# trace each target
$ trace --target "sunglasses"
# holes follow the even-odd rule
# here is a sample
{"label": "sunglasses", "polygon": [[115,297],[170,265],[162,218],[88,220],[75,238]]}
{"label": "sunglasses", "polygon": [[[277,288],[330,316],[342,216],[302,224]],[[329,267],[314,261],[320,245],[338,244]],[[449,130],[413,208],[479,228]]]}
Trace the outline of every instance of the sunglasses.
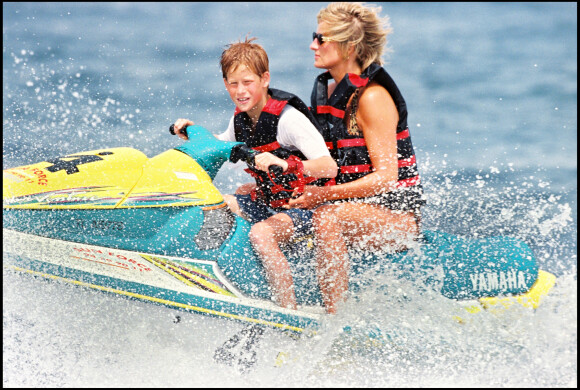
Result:
{"label": "sunglasses", "polygon": [[320,33],[313,32],[312,37],[313,40],[316,39],[319,45],[322,45],[323,43],[333,41],[329,38],[324,36]]}

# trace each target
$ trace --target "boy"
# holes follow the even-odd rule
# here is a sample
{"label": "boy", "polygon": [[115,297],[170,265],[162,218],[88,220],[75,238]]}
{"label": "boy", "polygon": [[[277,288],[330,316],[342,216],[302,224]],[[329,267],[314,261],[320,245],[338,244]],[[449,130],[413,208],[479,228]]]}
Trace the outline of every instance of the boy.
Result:
{"label": "boy", "polygon": [[[250,233],[250,239],[265,268],[267,278],[273,289],[274,300],[283,307],[296,309],[296,301],[290,267],[280,248],[281,244],[288,243],[293,236],[307,233],[311,227],[311,211],[302,209],[282,209],[292,195],[295,181],[304,183],[303,175],[315,178],[334,178],[337,173],[337,164],[331,156],[308,108],[298,97],[286,92],[269,88],[270,77],[268,57],[264,49],[247,38],[244,42],[231,43],[222,54],[220,62],[225,86],[236,108],[227,130],[216,138],[226,141],[240,141],[260,152],[255,158],[255,165],[247,170],[256,180],[256,184],[250,183],[240,186],[234,195],[225,195],[224,199],[232,211],[253,223]],[[194,123],[186,119],[178,119],[173,126],[180,138],[187,139],[181,130]],[[280,181],[267,172],[270,165],[280,165],[285,173]]]}

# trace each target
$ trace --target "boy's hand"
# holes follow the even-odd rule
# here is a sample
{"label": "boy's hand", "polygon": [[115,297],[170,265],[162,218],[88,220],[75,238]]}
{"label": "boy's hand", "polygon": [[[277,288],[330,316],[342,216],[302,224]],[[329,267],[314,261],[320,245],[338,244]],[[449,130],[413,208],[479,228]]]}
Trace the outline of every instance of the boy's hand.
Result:
{"label": "boy's hand", "polygon": [[184,140],[188,140],[187,134],[186,134],[185,130],[187,126],[191,126],[194,125],[194,122],[187,119],[184,119],[180,118],[173,124],[175,133],[182,139]]}
{"label": "boy's hand", "polygon": [[255,156],[255,167],[260,170],[268,172],[268,168],[272,165],[277,165],[282,167],[285,172],[288,168],[288,163],[284,160],[279,158],[268,152],[263,152]]}

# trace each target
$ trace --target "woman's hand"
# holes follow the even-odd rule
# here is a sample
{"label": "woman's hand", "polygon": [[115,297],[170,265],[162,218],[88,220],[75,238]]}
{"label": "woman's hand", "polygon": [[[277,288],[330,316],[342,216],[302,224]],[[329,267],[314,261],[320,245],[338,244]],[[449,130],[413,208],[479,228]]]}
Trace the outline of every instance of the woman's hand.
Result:
{"label": "woman's hand", "polygon": [[240,195],[246,195],[250,194],[254,191],[256,190],[257,186],[255,183],[246,183],[241,185],[236,189],[235,194]]}
{"label": "woman's hand", "polygon": [[188,137],[185,131],[186,127],[194,125],[194,122],[190,120],[181,118],[174,122],[174,130],[178,137],[184,140],[188,140]]}
{"label": "woman's hand", "polygon": [[309,185],[305,186],[303,194],[296,198],[291,198],[288,203],[284,208],[290,209],[293,208],[311,209],[316,207],[327,200],[326,198],[326,194],[329,187],[325,187],[313,186]]}

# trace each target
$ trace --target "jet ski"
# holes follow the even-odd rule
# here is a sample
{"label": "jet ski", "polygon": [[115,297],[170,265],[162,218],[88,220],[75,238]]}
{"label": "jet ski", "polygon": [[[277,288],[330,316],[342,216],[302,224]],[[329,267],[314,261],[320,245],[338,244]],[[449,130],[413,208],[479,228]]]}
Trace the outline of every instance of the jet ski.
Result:
{"label": "jet ski", "polygon": [[[189,141],[149,159],[142,151],[127,147],[108,148],[71,154],[3,171],[3,263],[7,268],[132,298],[157,303],[181,310],[246,322],[298,333],[319,328],[326,315],[315,275],[314,241],[308,237],[292,243],[284,250],[292,268],[298,309],[290,310],[274,304],[260,259],[254,253],[248,237],[251,224],[229,210],[213,180],[224,163],[242,161],[252,164],[256,152],[242,143],[220,141],[204,127],[196,125],[186,128]],[[516,304],[536,308],[555,282],[555,275],[539,269],[532,251],[526,243],[516,238],[504,236],[475,239],[424,229],[420,238],[405,252],[351,253],[350,288],[355,297],[372,275],[389,272],[397,277],[409,278],[438,291],[446,298],[463,302],[471,312]]]}

